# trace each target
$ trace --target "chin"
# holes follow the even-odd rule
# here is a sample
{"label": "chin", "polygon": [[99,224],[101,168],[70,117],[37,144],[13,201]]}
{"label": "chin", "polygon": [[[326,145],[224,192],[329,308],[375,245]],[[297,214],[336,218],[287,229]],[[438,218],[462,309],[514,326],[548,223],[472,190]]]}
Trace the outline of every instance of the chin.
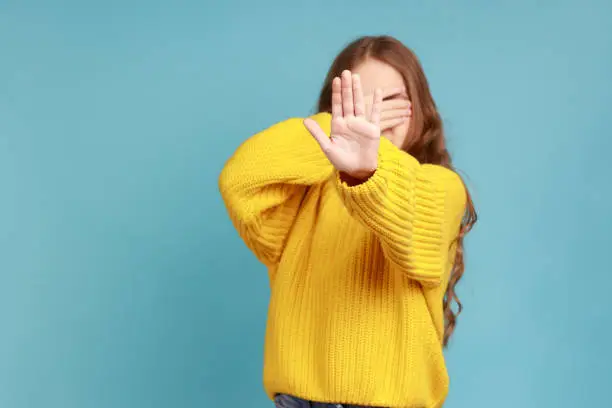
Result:
{"label": "chin", "polygon": [[388,139],[393,144],[397,147],[401,148],[401,141],[397,136],[390,132],[386,132],[382,134],[382,136]]}
{"label": "chin", "polygon": [[392,141],[396,138],[396,136],[392,130],[388,130],[386,131],[381,133],[381,137],[382,136]]}
{"label": "chin", "polygon": [[404,145],[405,145],[408,131],[408,126],[404,123],[393,128],[385,130],[381,135],[386,138],[394,144],[397,148],[403,149]]}

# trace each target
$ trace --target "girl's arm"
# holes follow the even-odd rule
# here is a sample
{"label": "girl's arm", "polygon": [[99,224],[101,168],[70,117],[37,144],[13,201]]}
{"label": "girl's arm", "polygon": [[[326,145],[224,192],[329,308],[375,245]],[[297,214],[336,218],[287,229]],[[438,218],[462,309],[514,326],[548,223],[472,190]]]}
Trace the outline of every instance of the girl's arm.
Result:
{"label": "girl's arm", "polygon": [[[271,266],[278,262],[282,254],[287,236],[299,211],[300,204],[308,186],[324,181],[331,176],[334,169],[304,126],[302,119],[293,118],[279,123],[251,137],[239,147],[223,168],[219,180],[219,188],[232,222],[247,245],[264,264]],[[312,117],[329,135],[330,119],[328,114],[319,114]]]}
{"label": "girl's arm", "polygon": [[377,169],[367,180],[355,185],[345,179],[337,171],[337,186],[345,205],[349,212],[375,233],[380,240],[387,258],[409,277],[417,280],[428,286],[436,286],[442,282],[449,263],[455,260],[448,257],[452,242],[457,237],[466,206],[466,192],[463,182],[457,174],[441,166],[427,164],[422,165],[413,157],[393,145],[389,140],[382,138],[380,144]]}
{"label": "girl's arm", "polygon": [[340,77],[335,77],[332,83],[332,106],[331,137],[315,122],[308,119],[303,122],[335,169],[338,191],[348,211],[378,236],[388,260],[407,276],[429,286],[437,286],[444,282],[449,264],[455,260],[448,257],[453,241],[457,236],[465,210],[467,197],[463,183],[458,175],[444,167],[430,164],[421,165],[417,159],[393,145],[391,141],[381,136],[381,112],[383,95],[380,89],[375,90],[370,116],[366,116],[363,92],[359,76],[345,70]]}

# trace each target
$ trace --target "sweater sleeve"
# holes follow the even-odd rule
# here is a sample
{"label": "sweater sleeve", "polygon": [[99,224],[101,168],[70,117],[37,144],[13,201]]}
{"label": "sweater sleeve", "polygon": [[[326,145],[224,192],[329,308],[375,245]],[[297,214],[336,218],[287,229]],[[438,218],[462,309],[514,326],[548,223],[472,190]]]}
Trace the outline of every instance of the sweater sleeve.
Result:
{"label": "sweater sleeve", "polygon": [[413,157],[394,146],[389,140],[382,138],[379,150],[379,162],[377,170],[368,180],[355,186],[349,186],[337,176],[337,187],[345,206],[350,213],[375,233],[381,242],[386,258],[409,277],[419,281],[427,286],[437,286],[442,282],[449,262],[449,253],[452,242],[457,237],[466,206],[466,191],[461,178],[455,173],[441,166],[426,164],[422,165]]}
{"label": "sweater sleeve", "polygon": [[[316,142],[305,127],[301,118],[292,118],[272,126],[256,134],[243,143],[226,163],[219,177],[219,188],[230,217],[241,237],[261,262],[269,266],[275,265],[279,261],[283,251],[286,239],[297,215],[308,186],[319,183],[329,178],[333,173],[333,168]],[[331,121],[329,114],[321,113],[312,117],[328,135]]]}

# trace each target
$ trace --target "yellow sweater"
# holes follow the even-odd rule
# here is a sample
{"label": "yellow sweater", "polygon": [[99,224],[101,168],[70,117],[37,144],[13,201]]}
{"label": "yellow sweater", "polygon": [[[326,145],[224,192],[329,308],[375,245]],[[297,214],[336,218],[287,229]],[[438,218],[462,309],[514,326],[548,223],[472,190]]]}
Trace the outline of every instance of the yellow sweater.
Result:
{"label": "yellow sweater", "polygon": [[[264,130],[243,143],[224,167],[219,180],[220,190],[234,225],[247,245],[268,268],[271,290],[265,348],[264,383],[267,394],[285,393],[314,401],[389,407],[441,407],[448,391],[448,377],[442,351],[443,321],[442,300],[454,258],[454,244],[464,212],[466,199],[463,183],[455,173],[436,165],[423,165],[383,137],[379,151],[379,166],[373,176],[361,185],[350,187],[343,183],[299,118],[292,118]],[[322,113],[313,117],[329,135],[330,114]]]}

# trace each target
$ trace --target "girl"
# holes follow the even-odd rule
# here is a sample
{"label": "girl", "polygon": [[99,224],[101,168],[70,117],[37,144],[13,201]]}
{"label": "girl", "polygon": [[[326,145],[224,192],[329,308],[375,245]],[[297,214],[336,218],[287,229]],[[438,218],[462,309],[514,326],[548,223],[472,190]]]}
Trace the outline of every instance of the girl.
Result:
{"label": "girl", "polygon": [[[463,238],[477,220],[472,202],[460,177],[453,170],[443,134],[442,123],[420,63],[414,53],[393,37],[362,37],[346,47],[335,59],[325,81],[315,116],[305,119],[291,118],[264,130],[243,143],[226,164],[220,176],[220,190],[234,225],[246,244],[268,268],[271,291],[265,348],[264,383],[267,394],[280,407],[440,407],[446,398],[449,382],[442,351],[453,332],[460,307],[454,288],[463,273]],[[453,300],[459,305],[457,315],[450,306]]]}

